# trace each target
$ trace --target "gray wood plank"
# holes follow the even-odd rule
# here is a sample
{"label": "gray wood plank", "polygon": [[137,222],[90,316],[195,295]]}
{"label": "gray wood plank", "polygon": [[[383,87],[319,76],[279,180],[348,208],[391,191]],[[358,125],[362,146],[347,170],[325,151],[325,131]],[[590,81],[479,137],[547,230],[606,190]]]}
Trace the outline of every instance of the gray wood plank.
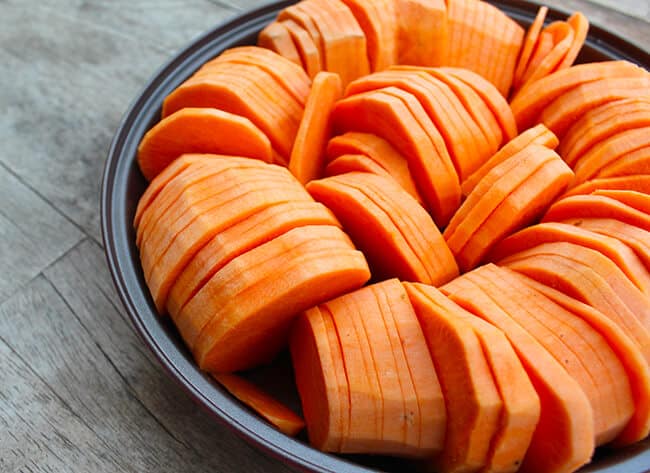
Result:
{"label": "gray wood plank", "polygon": [[[128,443],[145,444],[143,449],[162,462],[156,465],[156,470],[171,471],[191,465],[193,471],[208,471],[212,470],[261,472],[286,471],[284,467],[255,450],[204,414],[168,376],[153,358],[121,313],[111,280],[106,269],[101,247],[88,240],[80,244],[59,261],[45,271],[45,276],[52,284],[55,291],[67,303],[67,310],[59,309],[69,319],[73,312],[77,320],[67,320],[65,327],[79,332],[88,341],[73,349],[76,353],[87,344],[89,353],[83,357],[92,357],[95,361],[88,364],[87,380],[98,378],[93,373],[96,363],[101,366],[100,371],[109,370],[102,377],[114,378],[110,386],[100,388],[103,393],[69,392],[68,397],[81,398],[83,417],[96,422],[109,413],[114,419],[109,434],[118,438],[130,438]],[[146,434],[146,438],[130,439],[133,429]],[[88,398],[93,399],[96,394],[102,397],[96,405],[89,405]],[[110,361],[110,367],[106,365],[102,358]],[[149,463],[146,471],[153,471]]]}
{"label": "gray wood plank", "polygon": [[20,287],[34,277],[43,269],[62,255],[83,237],[82,232],[38,195],[26,186],[15,176],[4,167],[0,165],[0,303]]}
{"label": "gray wood plank", "polygon": [[73,471],[116,472],[130,471],[118,463],[118,458],[87,424],[84,420],[74,413],[46,382],[33,371],[29,363],[25,361],[3,341],[5,333],[0,338],[0,373],[2,373],[2,383],[0,387],[0,471],[8,473],[23,471],[62,473]]}
{"label": "gray wood plank", "polygon": [[100,240],[98,192],[104,160],[114,131],[127,107],[145,82],[172,53],[198,34],[237,11],[225,5],[201,0],[153,2],[109,2],[55,1],[27,3],[19,0],[0,3],[0,60],[2,67],[0,80],[0,161],[8,166],[96,239]]}

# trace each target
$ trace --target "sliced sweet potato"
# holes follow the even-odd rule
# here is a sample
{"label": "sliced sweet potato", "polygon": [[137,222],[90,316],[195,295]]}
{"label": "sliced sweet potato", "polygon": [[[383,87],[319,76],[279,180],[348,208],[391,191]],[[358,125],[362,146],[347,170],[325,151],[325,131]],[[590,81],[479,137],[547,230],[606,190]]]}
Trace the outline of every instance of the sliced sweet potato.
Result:
{"label": "sliced sweet potato", "polygon": [[447,416],[447,427],[444,448],[440,455],[432,459],[433,468],[441,472],[478,470],[486,465],[491,442],[498,429],[502,408],[502,402],[480,342],[472,327],[461,322],[448,312],[454,312],[452,303],[444,305],[437,304],[417,291],[411,290],[406,285],[407,291],[423,330],[443,392]]}
{"label": "sliced sweet potato", "polygon": [[417,283],[404,283],[412,301],[415,294],[426,302],[438,308],[457,323],[465,325],[473,330],[480,342],[502,401],[502,412],[498,428],[492,440],[485,467],[485,471],[506,472],[513,472],[518,469],[528,448],[540,416],[540,403],[538,395],[511,344],[501,330],[463,309],[433,287]]}
{"label": "sliced sweet potato", "polygon": [[518,92],[510,103],[511,109],[519,129],[526,129],[540,122],[540,115],[551,102],[566,92],[582,84],[608,78],[636,78],[646,76],[647,72],[643,69],[627,61],[609,61],[584,64],[561,70],[525,86]]}
{"label": "sliced sweet potato", "polygon": [[627,176],[619,176],[604,178],[591,179],[569,189],[564,195],[565,197],[573,195],[590,194],[599,189],[608,189],[631,190],[642,192],[646,194],[650,194],[650,175],[640,174],[634,174]]}
{"label": "sliced sweet potato", "polygon": [[558,148],[558,152],[569,165],[573,165],[580,157],[600,142],[609,138],[614,135],[627,130],[650,125],[650,100],[638,97],[607,102],[587,112],[570,127]]}
{"label": "sliced sweet potato", "polygon": [[375,285],[375,291],[378,295],[378,299],[383,302],[382,307],[387,308],[395,323],[395,332],[399,338],[418,400],[418,410],[420,418],[419,447],[429,453],[429,457],[441,451],[444,443],[447,421],[445,402],[439,380],[420,324],[403,286],[395,280],[389,284]]}
{"label": "sliced sweet potato", "polygon": [[280,235],[293,228],[309,225],[340,225],[332,213],[319,203],[306,201],[304,202],[286,202],[267,207],[234,225],[217,234],[195,254],[178,276],[170,290],[167,302],[167,310],[174,320],[186,304],[203,286],[213,275],[234,258]]}
{"label": "sliced sweet potato", "polygon": [[544,347],[505,312],[490,295],[483,290],[481,282],[473,279],[470,272],[441,287],[442,292],[448,295],[452,300],[466,309],[502,330],[515,349],[535,388],[540,399],[541,406],[540,419],[520,468],[524,472],[545,472],[572,471],[590,461],[595,445],[594,436],[593,412],[587,397],[579,385]]}
{"label": "sliced sweet potato", "polygon": [[553,47],[548,53],[541,57],[539,64],[531,64],[524,74],[522,80],[523,86],[528,82],[533,82],[547,76],[558,68],[569,51],[574,41],[574,37],[575,33],[572,27],[566,22],[560,21],[555,21],[545,28],[542,34],[550,34],[553,41]]}
{"label": "sliced sweet potato", "polygon": [[512,273],[526,284],[538,291],[590,325],[606,338],[611,347],[616,353],[624,367],[630,384],[636,408],[629,422],[624,429],[613,441],[613,445],[624,445],[638,441],[646,437],[650,431],[650,369],[642,352],[632,339],[626,335],[619,325],[609,319],[601,312],[590,306],[568,296],[561,292],[518,273]]}
{"label": "sliced sweet potato", "polygon": [[468,270],[475,266],[490,250],[503,237],[529,223],[539,215],[566,187],[572,176],[571,171],[551,149],[535,145],[531,145],[522,152],[513,156],[496,167],[485,176],[486,184],[477,186],[454,217],[445,231],[444,236],[462,271]]}
{"label": "sliced sweet potato", "polygon": [[[400,185],[420,203],[423,203],[410,172],[406,158],[385,140],[375,135],[366,133],[349,132],[333,138],[329,142],[327,148],[327,157],[331,161],[344,155],[362,154],[371,160],[385,171],[385,174],[378,170],[376,166],[368,164],[365,170],[372,168],[375,174],[392,176]],[[362,171],[361,167],[355,170]]]}
{"label": "sliced sweet potato", "polygon": [[[218,77],[213,70],[210,76],[205,75],[189,79],[173,91],[165,100],[163,104],[163,118],[183,108],[194,107],[214,108],[247,118],[263,132],[270,140],[274,149],[284,156],[289,156],[300,117],[296,117],[295,112],[289,113],[284,109],[285,105],[295,101],[288,93],[278,85],[273,86],[271,80],[263,86],[275,89],[272,93],[275,101],[260,89],[260,82],[252,80],[244,73],[231,71],[226,74],[223,70]],[[297,114],[301,114],[301,108],[296,101]],[[254,68],[248,68],[251,75]]]}
{"label": "sliced sweet potato", "polygon": [[598,218],[615,219],[638,227],[646,231],[650,231],[650,216],[645,213],[631,207],[609,197],[594,195],[574,195],[563,198],[554,203],[543,217],[542,221],[562,221],[570,219]]}
{"label": "sliced sweet potato", "polygon": [[314,78],[324,67],[323,60],[319,47],[308,31],[300,24],[293,19],[287,18],[280,22],[288,31],[297,48],[304,69],[310,78]]}
{"label": "sliced sweet potato", "polygon": [[289,169],[303,185],[322,176],[325,162],[326,145],[331,133],[330,113],[335,103],[342,96],[342,87],[340,78],[336,73],[322,72],[315,76],[311,90],[294,143],[289,164]]}
{"label": "sliced sweet potato", "polygon": [[418,100],[444,139],[451,158],[461,181],[477,168],[489,157],[491,150],[489,145],[478,126],[464,108],[451,89],[443,82],[423,71],[413,70],[392,70],[370,75],[351,83],[346,91],[347,96],[383,88],[394,86],[415,96]]}
{"label": "sliced sweet potato", "polygon": [[590,401],[594,417],[594,429],[596,445],[602,445],[616,438],[628,423],[634,411],[634,404],[629,383],[623,366],[605,338],[588,324],[543,295],[532,289],[511,274],[494,265],[486,265],[472,272],[472,277],[482,282],[484,291],[525,330],[540,342],[579,384]]}
{"label": "sliced sweet potato", "polygon": [[[347,422],[349,415],[349,389],[340,345],[330,314],[315,307],[298,316],[292,328],[289,344],[296,383],[300,397],[310,443],[321,451],[340,451],[340,446],[347,431]],[[330,344],[330,339],[334,339],[335,344]],[[325,323],[326,318],[330,324]],[[345,418],[346,424],[342,424]]]}
{"label": "sliced sweet potato", "polygon": [[[395,96],[379,91],[374,91],[346,98],[336,105],[333,112],[334,129],[339,132],[357,131],[375,134],[385,139],[407,158],[409,167],[420,192],[439,227],[444,226],[458,206],[460,199],[460,187],[456,173],[443,143],[443,151],[434,146],[429,135],[404,102]],[[418,109],[430,121],[416,99],[412,97],[411,107]],[[395,88],[394,93],[402,92]],[[376,120],[380,115],[383,120]]]}
{"label": "sliced sweet potato", "polygon": [[[262,69],[269,74],[293,96],[300,104],[304,106],[310,91],[311,82],[303,68],[284,57],[274,52],[261,47],[251,46],[239,46],[225,51],[219,56],[205,64],[200,70],[209,70],[211,65],[224,62],[229,63],[253,65]],[[287,30],[287,35],[290,37]]]}
{"label": "sliced sweet potato", "polygon": [[[444,67],[439,70],[458,79],[470,86],[484,101],[494,115],[502,130],[505,140],[510,140],[517,136],[517,125],[515,118],[509,104],[494,85],[478,74],[466,69],[448,67]],[[529,127],[518,126],[521,130]]]}
{"label": "sliced sweet potato", "polygon": [[260,33],[258,37],[258,45],[263,48],[266,48],[282,56],[299,66],[304,67],[301,57],[292,38],[286,25],[282,22],[274,21],[265,27]]}
{"label": "sliced sweet potato", "polygon": [[514,91],[522,86],[522,79],[528,67],[533,51],[543,27],[548,10],[547,6],[540,7],[534,20],[528,29],[524,38],[523,46],[518,59],[513,78],[513,85]]}
{"label": "sliced sweet potato", "polygon": [[646,359],[650,360],[649,332],[642,323],[631,311],[604,279],[590,268],[581,265],[557,255],[537,255],[510,261],[502,262],[509,268],[521,273],[594,307],[620,326],[630,338],[638,344]]}
{"label": "sliced sweet potato", "polygon": [[459,273],[452,255],[430,217],[410,196],[392,181],[369,174],[351,173],[311,182],[308,186],[308,190],[314,198],[329,207],[339,219],[352,239],[368,258],[374,277],[383,279],[398,277],[405,280],[441,284],[450,280]]}
{"label": "sliced sweet potato", "polygon": [[650,87],[650,73],[640,77],[633,77],[605,78],[581,84],[557,97],[545,107],[541,115],[541,121],[562,140],[571,125],[585,113],[604,103],[625,98],[646,96]]}
{"label": "sliced sweet potato", "polygon": [[597,189],[591,194],[595,195],[608,197],[616,200],[635,209],[650,215],[650,195],[646,193],[625,189]]}
{"label": "sliced sweet potato", "polygon": [[396,28],[396,6],[394,0],[342,0],[355,17],[366,37],[370,71],[378,71],[383,70],[397,62],[398,50]]}
{"label": "sliced sweet potato", "polygon": [[609,178],[613,177],[643,175],[650,176],[650,145],[625,154],[601,169],[597,175],[601,178]]}
{"label": "sliced sweet potato", "polygon": [[395,0],[396,10],[398,64],[406,64],[428,66],[439,66],[447,63],[449,56],[449,41],[447,8],[444,0]]}
{"label": "sliced sweet potato", "polygon": [[139,227],[143,214],[148,208],[151,203],[158,197],[160,193],[170,181],[192,164],[207,159],[202,156],[194,154],[185,154],[176,159],[152,180],[139,200],[136,210],[133,224],[135,229]]}
{"label": "sliced sweet potato", "polygon": [[563,222],[576,226],[601,234],[615,238],[619,240],[631,248],[644,263],[647,269],[650,271],[650,232],[619,220],[606,218],[576,218],[564,220]]}
{"label": "sliced sweet potato", "polygon": [[614,238],[608,237],[576,226],[563,223],[546,222],[523,229],[501,241],[491,252],[489,258],[492,262],[497,262],[509,256],[545,243],[556,242],[568,242],[583,246],[599,252],[616,263],[620,270],[634,283],[636,287],[647,295],[650,295],[650,273],[635,253],[626,245]]}
{"label": "sliced sweet potato", "polygon": [[169,213],[167,218],[161,219],[162,228],[158,229],[156,234],[141,250],[141,259],[146,281],[158,310],[162,314],[165,308],[169,291],[182,270],[189,262],[199,249],[225,228],[238,222],[256,212],[273,204],[292,201],[309,201],[308,197],[297,187],[292,189],[288,182],[274,181],[268,177],[250,181],[239,180],[232,174],[226,172],[222,174],[223,180],[230,179],[237,181],[231,190],[205,200],[199,205],[190,205],[182,210],[183,214],[176,219],[173,213]]}
{"label": "sliced sweet potato", "polygon": [[505,145],[462,183],[461,187],[464,195],[468,196],[476,186],[481,179],[493,168],[502,162],[531,144],[538,144],[546,147],[550,149],[555,149],[559,142],[556,136],[542,124],[540,124],[523,132],[519,135],[511,140]]}
{"label": "sliced sweet potato", "polygon": [[272,397],[254,384],[237,375],[222,373],[213,375],[218,382],[235,397],[259,414],[286,435],[293,436],[297,435],[305,426],[304,420],[279,401]]}
{"label": "sliced sweet potato", "polygon": [[[195,321],[198,313],[191,310],[189,305],[199,305],[201,312],[208,315],[209,321],[202,329],[193,346],[193,352],[201,369],[213,372],[224,372],[245,369],[270,360],[286,339],[287,326],[296,314],[308,307],[359,287],[369,279],[369,273],[365,259],[360,252],[353,250],[349,242],[341,236],[335,238],[329,243],[310,226],[295,229],[234,259],[218,272],[186,306],[187,316]],[[258,250],[264,252],[265,244],[280,249],[281,254],[263,263]],[[295,242],[295,235],[303,232],[311,242],[301,249]],[[242,267],[247,274],[255,273],[254,266],[263,276],[242,278]],[[325,226],[326,231],[336,230],[341,235],[345,236],[337,227]],[[201,304],[201,296],[207,296],[207,304]],[[277,267],[287,268],[278,275]],[[287,253],[287,244],[292,248]],[[228,283],[220,284],[225,279]]]}
{"label": "sliced sweet potato", "polygon": [[247,118],[212,108],[184,108],[168,116],[159,122],[145,134],[138,147],[138,164],[146,179],[150,181],[182,154],[216,154],[248,157],[268,162],[272,162],[271,145],[269,139]]}

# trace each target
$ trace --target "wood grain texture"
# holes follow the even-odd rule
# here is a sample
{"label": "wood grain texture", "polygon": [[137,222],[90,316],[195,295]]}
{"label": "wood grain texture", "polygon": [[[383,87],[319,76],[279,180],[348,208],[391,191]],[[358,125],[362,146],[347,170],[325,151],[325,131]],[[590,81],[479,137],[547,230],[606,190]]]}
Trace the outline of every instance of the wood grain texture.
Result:
{"label": "wood grain texture", "polygon": [[[285,472],[286,467],[258,452],[205,414],[164,371],[132,329],[116,295],[105,264],[99,226],[99,181],[110,141],[123,113],[148,78],[174,53],[199,34],[239,12],[265,4],[268,0],[65,0],[0,0],[0,219],[0,472],[221,472]],[[547,4],[569,10],[581,10],[595,23],[612,29],[646,49],[650,48],[648,0],[594,0],[549,0]]]}

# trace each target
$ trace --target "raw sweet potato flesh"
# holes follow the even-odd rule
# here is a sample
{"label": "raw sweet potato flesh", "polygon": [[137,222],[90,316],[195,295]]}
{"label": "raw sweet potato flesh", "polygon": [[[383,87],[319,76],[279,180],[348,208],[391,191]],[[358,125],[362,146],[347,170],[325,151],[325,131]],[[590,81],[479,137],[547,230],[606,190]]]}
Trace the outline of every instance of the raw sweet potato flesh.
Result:
{"label": "raw sweet potato flesh", "polygon": [[[627,61],[573,65],[588,34],[589,22],[579,11],[562,21],[545,22],[547,7],[542,7],[528,32],[489,2],[474,0],[303,0],[286,7],[260,33],[257,46],[236,46],[207,61],[164,99],[161,120],[144,134],[135,158],[149,185],[135,208],[134,234],[152,305],[162,315],[168,314],[198,364],[236,397],[284,433],[295,436],[304,426],[311,446],[332,453],[386,455],[415,460],[427,470],[443,472],[570,472],[588,463],[597,445],[625,446],[646,438],[650,429],[650,73]],[[266,364],[288,346],[305,421],[235,372]]]}

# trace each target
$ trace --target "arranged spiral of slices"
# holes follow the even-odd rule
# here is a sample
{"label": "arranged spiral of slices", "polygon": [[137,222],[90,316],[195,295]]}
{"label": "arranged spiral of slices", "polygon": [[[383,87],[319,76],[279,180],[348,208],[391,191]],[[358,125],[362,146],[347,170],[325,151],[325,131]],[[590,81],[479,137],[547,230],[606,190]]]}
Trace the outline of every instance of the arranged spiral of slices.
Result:
{"label": "arranged spiral of slices", "polygon": [[[294,436],[306,425],[308,442],[325,452],[400,456],[436,472],[571,472],[590,462],[596,446],[626,446],[649,436],[650,426],[650,73],[626,61],[575,64],[588,33],[588,21],[581,13],[547,23],[545,6],[527,31],[491,4],[476,0],[304,0],[284,9],[259,35],[258,46],[233,47],[206,63],[164,100],[161,120],[143,136],[136,159],[149,186],[139,201],[134,222],[143,271],[155,310],[172,321],[200,367],[281,431]],[[285,348],[290,352],[304,420],[235,373],[270,362]]]}

